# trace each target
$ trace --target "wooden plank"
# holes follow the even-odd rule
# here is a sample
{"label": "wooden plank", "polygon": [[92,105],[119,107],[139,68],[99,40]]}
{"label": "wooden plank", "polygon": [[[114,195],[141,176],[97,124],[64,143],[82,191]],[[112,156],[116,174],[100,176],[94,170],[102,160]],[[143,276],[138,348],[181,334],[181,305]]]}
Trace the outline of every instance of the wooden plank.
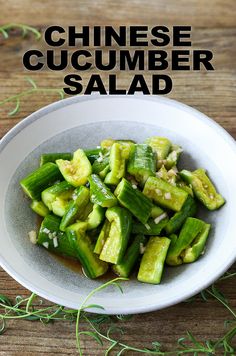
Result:
{"label": "wooden plank", "polygon": [[82,0],[70,0],[69,4],[62,0],[54,1],[43,0],[37,2],[37,6],[32,6],[31,0],[26,0],[22,1],[12,0],[8,2],[0,0],[1,12],[1,17],[6,23],[16,19],[20,23],[29,23],[33,25],[41,25],[41,23],[48,25],[52,24],[69,25],[74,24],[79,26],[86,25],[122,25],[126,24],[131,25],[155,25],[159,24],[176,25],[189,24],[200,27],[235,27],[235,9],[236,4],[234,0],[208,0],[206,4],[206,0],[195,0],[190,2],[187,0],[171,0],[167,2],[166,0],[149,0],[148,2],[140,0],[126,1],[128,0],[94,0],[90,1]]}

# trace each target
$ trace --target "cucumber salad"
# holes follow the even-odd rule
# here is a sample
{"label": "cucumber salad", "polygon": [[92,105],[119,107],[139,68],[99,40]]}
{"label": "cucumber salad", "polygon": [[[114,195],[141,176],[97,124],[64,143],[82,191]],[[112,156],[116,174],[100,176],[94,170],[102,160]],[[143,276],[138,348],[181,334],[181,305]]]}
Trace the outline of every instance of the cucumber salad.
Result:
{"label": "cucumber salad", "polygon": [[136,143],[130,140],[117,140],[109,139],[103,140],[97,148],[87,150],[79,149],[72,153],[46,153],[41,155],[39,168],[23,179],[20,183],[24,191],[31,200],[31,209],[43,219],[38,232],[34,231],[29,232],[30,241],[56,254],[76,260],[80,263],[86,276],[90,278],[102,277],[110,268],[117,276],[128,277],[137,270],[137,278],[140,282],[160,284],[165,265],[175,266],[196,261],[204,252],[211,225],[196,217],[198,205],[203,205],[209,210],[219,209],[224,203],[224,199],[217,191],[204,169],[200,168],[194,171],[178,170],[178,161],[182,151],[181,147],[171,142],[168,138],[155,136],[142,143]]}

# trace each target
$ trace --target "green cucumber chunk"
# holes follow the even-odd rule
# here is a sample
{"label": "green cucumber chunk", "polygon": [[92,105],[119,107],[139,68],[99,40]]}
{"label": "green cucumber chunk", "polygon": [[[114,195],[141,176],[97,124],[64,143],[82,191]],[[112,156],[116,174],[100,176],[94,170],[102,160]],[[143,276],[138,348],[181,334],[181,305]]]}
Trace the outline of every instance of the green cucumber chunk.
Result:
{"label": "green cucumber chunk", "polygon": [[42,199],[44,203],[48,208],[51,211],[56,215],[62,217],[65,213],[67,206],[72,197],[73,191],[74,191],[74,187],[64,180],[63,182],[58,183],[44,190],[41,195]]}
{"label": "green cucumber chunk", "polygon": [[60,228],[61,231],[65,231],[67,227],[68,226],[72,224],[77,220],[80,218],[79,215],[82,211],[83,214],[83,211],[89,202],[90,194],[89,189],[84,186],[75,189],[75,190],[73,194],[73,200],[69,202],[64,215],[63,216],[61,221]]}
{"label": "green cucumber chunk", "polygon": [[165,162],[165,158],[166,159],[171,149],[171,147],[172,145],[170,140],[164,137],[154,136],[152,137],[151,137],[146,140],[146,144],[148,144],[156,154],[157,158],[157,166],[158,170]]}
{"label": "green cucumber chunk", "polygon": [[89,178],[90,188],[90,192],[91,202],[95,204],[97,204],[103,207],[111,207],[115,205],[117,205],[117,200],[113,193],[111,191],[102,181],[96,174],[92,174]]}
{"label": "green cucumber chunk", "polygon": [[61,232],[59,228],[60,224],[60,218],[56,216],[52,215],[47,215],[42,222],[40,228],[38,235],[37,244],[44,247],[50,251],[63,256],[76,258],[77,257],[76,253],[74,249],[71,245],[65,233]]}
{"label": "green cucumber chunk", "polygon": [[181,147],[178,145],[173,144],[171,147],[171,151],[166,158],[164,164],[168,171],[169,170],[173,167],[176,166],[177,166],[178,162],[180,156],[183,151]]}
{"label": "green cucumber chunk", "polygon": [[[150,236],[159,236],[165,227],[169,220],[166,213],[163,213],[163,218],[159,221],[158,218],[154,219],[149,219],[146,224],[143,224],[139,222],[134,222],[132,226],[132,233],[135,234],[142,234]],[[158,222],[155,221],[157,221],[158,219]]]}
{"label": "green cucumber chunk", "polygon": [[219,194],[217,192],[215,187],[212,182],[207,175],[205,170],[203,169],[198,169],[193,172],[188,171],[183,169],[180,173],[181,178],[185,180],[189,185],[190,183],[192,187],[195,195],[200,202],[210,210],[214,210],[217,209],[222,206],[225,202],[224,198]]}
{"label": "green cucumber chunk", "polygon": [[88,227],[87,229],[89,230],[97,228],[103,221],[105,217],[105,209],[100,206],[101,205],[94,204],[93,207],[93,209],[90,214],[89,214],[87,219]]}
{"label": "green cucumber chunk", "polygon": [[125,278],[129,277],[135,266],[139,258],[140,254],[140,250],[144,243],[145,239],[144,235],[138,235],[134,237],[134,239],[131,244],[128,248],[125,254],[120,263],[112,266],[113,271],[119,276]]}
{"label": "green cucumber chunk", "polygon": [[117,185],[121,179],[125,176],[126,160],[124,153],[123,145],[119,143],[114,143],[111,148],[110,152],[109,161],[110,171],[105,178],[104,183],[113,185]]}
{"label": "green cucumber chunk", "polygon": [[159,206],[153,205],[152,208],[151,213],[151,217],[154,219],[158,217],[164,213],[166,212],[161,208]]}
{"label": "green cucumber chunk", "polygon": [[108,269],[108,264],[105,262],[100,260],[98,256],[93,252],[93,245],[89,237],[85,233],[87,227],[87,223],[83,222],[78,222],[66,228],[66,233],[72,247],[75,250],[76,256],[80,261],[86,275],[90,278],[96,278],[106,273]]}
{"label": "green cucumber chunk", "polygon": [[145,144],[136,144],[131,147],[131,149],[130,156],[128,162],[127,169],[128,173],[135,177],[136,181],[138,181],[143,186],[149,176],[154,176],[156,171],[156,157],[151,147]]}
{"label": "green cucumber chunk", "polygon": [[128,182],[124,177],[122,180],[116,188],[115,192],[114,193],[117,197],[118,200],[120,204],[129,210],[138,220],[144,224],[145,224],[151,215],[153,206],[149,198],[148,198],[141,192],[137,189],[134,189],[130,182]]}
{"label": "green cucumber chunk", "polygon": [[100,255],[101,252],[107,239],[108,238],[111,226],[111,223],[106,219],[101,230],[95,245],[94,251],[95,253]]}
{"label": "green cucumber chunk", "polygon": [[55,163],[56,161],[56,160],[60,159],[67,160],[71,160],[72,158],[72,154],[70,153],[45,153],[40,156],[40,166],[41,166],[49,162]]}
{"label": "green cucumber chunk", "polygon": [[185,250],[190,247],[193,242],[197,237],[199,233],[201,233],[205,226],[205,222],[201,220],[196,218],[188,217],[185,222],[176,241],[176,243],[171,245],[171,248],[169,249],[166,261],[167,264],[172,266],[179,265],[183,263],[183,255]]}
{"label": "green cucumber chunk", "polygon": [[82,149],[78,149],[78,150],[74,152],[73,157],[71,161],[59,159],[60,160],[56,160],[56,164],[57,164],[65,180],[73,186],[78,187],[87,183],[89,175],[92,173],[92,168],[90,163],[85,153]]}
{"label": "green cucumber chunk", "polygon": [[195,216],[197,209],[197,205],[194,199],[189,195],[186,200],[181,210],[173,215],[168,222],[165,227],[165,230],[167,234],[171,234],[179,230],[187,218]]}
{"label": "green cucumber chunk", "polygon": [[41,201],[39,201],[33,200],[30,206],[33,211],[40,216],[44,217],[50,213],[50,212],[46,205]]}
{"label": "green cucumber chunk", "polygon": [[102,153],[102,149],[100,148],[97,148],[93,149],[88,149],[84,150],[85,153],[91,164],[93,164],[95,160],[97,160],[100,156]]}
{"label": "green cucumber chunk", "polygon": [[206,223],[202,230],[196,237],[191,244],[191,246],[189,247],[182,253],[183,263],[190,263],[196,261],[199,257],[200,255],[204,253],[205,245],[210,231],[211,225]]}
{"label": "green cucumber chunk", "polygon": [[40,200],[41,196],[41,192],[46,189],[46,188],[62,178],[61,174],[57,166],[53,163],[50,163],[50,162],[45,164],[41,167],[29,174],[28,176],[21,180],[20,184],[25,193],[33,200]]}
{"label": "green cucumber chunk", "polygon": [[141,282],[153,284],[160,284],[163,272],[164,264],[169,246],[171,241],[165,237],[159,237],[151,236],[147,244],[141,261],[140,266],[138,273],[137,279]]}
{"label": "green cucumber chunk", "polygon": [[116,206],[111,208],[107,209],[106,213],[106,217],[111,224],[108,236],[104,244],[103,248],[99,257],[101,260],[115,264],[118,264],[124,256],[128,243],[130,235],[132,223],[132,217],[130,213],[127,209]]}
{"label": "green cucumber chunk", "polygon": [[154,202],[163,207],[176,211],[180,211],[188,196],[187,192],[179,188],[174,186],[167,182],[159,178],[155,177],[149,177],[144,186],[143,194],[149,198],[154,200]]}

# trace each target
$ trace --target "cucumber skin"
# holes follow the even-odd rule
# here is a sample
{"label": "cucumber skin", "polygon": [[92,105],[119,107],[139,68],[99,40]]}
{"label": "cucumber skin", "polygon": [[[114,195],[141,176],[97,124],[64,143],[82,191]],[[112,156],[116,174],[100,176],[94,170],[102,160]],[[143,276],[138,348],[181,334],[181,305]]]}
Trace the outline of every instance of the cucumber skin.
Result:
{"label": "cucumber skin", "polygon": [[[41,225],[38,235],[37,244],[41,246],[44,242],[48,242],[49,244],[48,250],[57,254],[68,257],[76,258],[78,256],[77,255],[71,245],[66,234],[60,231],[59,227],[60,225],[60,218],[54,215],[47,215],[42,222]],[[43,231],[44,229],[48,229],[51,233],[56,232],[56,233],[58,240],[58,247],[55,248],[53,244],[53,240],[49,238],[48,234]]]}
{"label": "cucumber skin", "polygon": [[96,159],[99,158],[99,153],[101,152],[102,154],[102,149],[100,148],[96,148],[94,149],[88,149],[84,150],[85,153],[91,164],[93,164]]}
{"label": "cucumber skin", "polygon": [[100,205],[102,207],[106,207],[108,208],[117,205],[117,200],[116,198],[111,191],[102,181],[96,174],[92,174],[89,178],[90,188],[90,195],[92,203]]}
{"label": "cucumber skin", "polygon": [[140,255],[140,244],[144,242],[146,240],[145,239],[144,235],[136,235],[134,239],[131,244],[128,248],[124,256],[119,264],[117,264],[112,267],[113,271],[119,276],[126,278],[130,275]]}
{"label": "cucumber skin", "polygon": [[157,224],[156,225],[153,219],[148,220],[147,224],[150,226],[150,229],[149,229],[144,225],[141,223],[133,223],[132,229],[132,233],[135,234],[143,234],[149,236],[156,236],[160,235],[161,232],[168,222],[169,218],[165,218],[162,220]]}
{"label": "cucumber skin", "polygon": [[124,178],[122,180],[117,187],[115,194],[117,193],[117,198],[120,204],[129,210],[141,223],[145,224],[148,220],[152,212],[152,208],[153,206],[149,198],[148,198],[141,192],[137,189],[134,189],[130,183]]}
{"label": "cucumber skin", "polygon": [[41,201],[39,201],[33,200],[30,206],[33,211],[40,216],[44,217],[47,216],[50,212],[46,205]]}
{"label": "cucumber skin", "polygon": [[108,264],[105,262],[100,260],[98,256],[93,252],[93,246],[88,236],[86,236],[84,231],[80,231],[76,228],[81,224],[87,224],[85,223],[77,223],[70,226],[66,229],[66,233],[71,245],[75,252],[77,257],[80,261],[81,265],[82,265],[86,275],[87,276],[92,279],[96,278],[106,273],[108,269]]}
{"label": "cucumber skin", "polygon": [[33,200],[40,200],[41,198],[41,192],[51,185],[57,181],[62,179],[62,176],[56,164],[50,162],[45,164],[41,167],[34,171],[26,177],[20,181],[20,184],[26,194]]}
{"label": "cucumber skin", "polygon": [[42,154],[40,158],[40,166],[41,166],[49,162],[54,163],[55,163],[57,159],[70,160],[72,159],[72,154],[70,153],[44,153],[46,154]]}
{"label": "cucumber skin", "polygon": [[97,240],[95,246],[94,251],[95,253],[100,255],[101,252],[105,243],[107,238],[108,238],[111,225],[111,223],[106,219],[100,232]]}
{"label": "cucumber skin", "polygon": [[160,284],[164,266],[165,260],[169,246],[171,241],[165,237],[150,237],[148,242],[143,256],[141,261],[137,279],[141,282],[153,284]]}
{"label": "cucumber skin", "polygon": [[186,200],[181,210],[173,215],[168,222],[165,227],[165,230],[168,235],[174,233],[180,229],[182,225],[188,217],[194,217],[197,211],[197,205],[194,199],[189,195]]}

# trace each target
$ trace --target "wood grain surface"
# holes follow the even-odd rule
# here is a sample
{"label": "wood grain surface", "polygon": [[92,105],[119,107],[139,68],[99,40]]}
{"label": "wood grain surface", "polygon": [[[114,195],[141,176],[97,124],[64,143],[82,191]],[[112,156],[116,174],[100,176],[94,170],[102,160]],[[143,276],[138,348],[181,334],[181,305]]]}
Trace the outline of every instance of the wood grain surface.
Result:
{"label": "wood grain surface", "polygon": [[[167,72],[173,79],[173,90],[168,96],[192,106],[208,115],[225,128],[232,136],[236,137],[236,68],[235,64],[236,50],[235,38],[236,34],[235,18],[236,8],[236,0],[170,0],[151,0],[147,1],[139,0],[106,0],[96,1],[62,0],[33,2],[29,0],[11,0],[7,2],[0,0],[0,25],[11,22],[23,23],[34,26],[43,31],[48,26],[54,24],[65,25],[114,25],[112,26],[143,24],[151,26],[159,24],[171,25],[192,25],[192,49],[211,49],[214,54],[214,72]],[[173,349],[177,338],[184,335],[190,329],[196,337],[203,340],[218,338],[224,331],[223,321],[229,317],[227,311],[214,301],[206,303],[200,299],[193,303],[183,303],[161,311],[134,316],[124,324],[126,331],[123,339],[128,344],[138,347],[148,346],[151,341],[161,341],[167,350]],[[39,322],[18,321],[8,321],[8,328],[5,334],[0,336],[0,356],[21,355],[71,355],[76,353],[75,340],[75,325],[65,322],[44,325]],[[22,54],[30,48],[45,48],[43,41],[36,42],[32,35],[22,39],[19,32],[14,30],[7,41],[0,38],[0,101],[15,93],[25,90],[28,86],[24,78],[30,74],[22,67]],[[20,112],[15,117],[8,117],[8,111],[12,108],[10,104],[0,108],[0,138],[12,127],[29,114],[43,106],[58,99],[56,95],[37,94],[28,99],[23,99]],[[0,269],[0,294],[5,294],[12,298],[18,295],[27,295],[31,293],[16,282],[4,271]],[[41,87],[63,88],[63,74],[45,70],[30,75]],[[221,282],[221,289],[228,297],[232,306],[236,307],[236,292],[234,279]],[[84,355],[102,355],[104,347],[100,347],[89,338],[84,338],[82,345]],[[112,73],[118,74],[120,88],[126,88],[130,81],[132,73],[120,72],[116,69]],[[94,70],[94,69],[83,74],[85,84]],[[149,83],[152,73],[144,73]],[[107,75],[100,73],[107,84]],[[138,353],[130,352],[129,354],[135,355]]]}

